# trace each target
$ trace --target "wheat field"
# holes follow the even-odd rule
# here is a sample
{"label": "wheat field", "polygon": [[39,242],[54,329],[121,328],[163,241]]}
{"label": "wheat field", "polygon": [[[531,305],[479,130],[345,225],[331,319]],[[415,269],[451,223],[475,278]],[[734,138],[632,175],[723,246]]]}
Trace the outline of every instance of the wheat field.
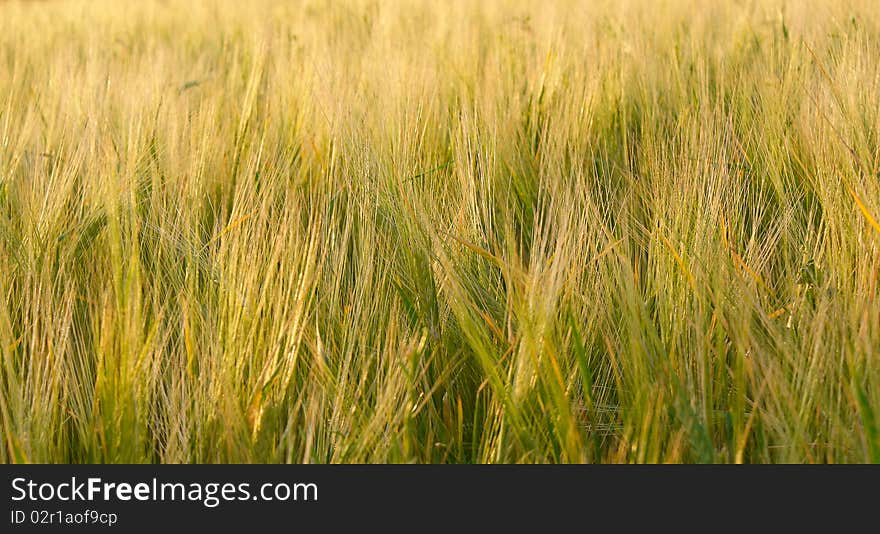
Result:
{"label": "wheat field", "polygon": [[522,462],[726,463],[880,462],[880,6],[873,0],[328,1],[49,1],[0,3],[0,462],[335,462],[503,463]]}

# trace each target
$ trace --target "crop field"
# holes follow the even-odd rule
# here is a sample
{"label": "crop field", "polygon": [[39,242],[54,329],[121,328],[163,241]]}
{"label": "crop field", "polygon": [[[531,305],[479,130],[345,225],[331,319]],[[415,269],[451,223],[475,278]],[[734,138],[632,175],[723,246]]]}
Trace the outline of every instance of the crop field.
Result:
{"label": "crop field", "polygon": [[880,462],[880,4],[873,0],[472,0],[132,1],[0,1],[0,462],[251,463],[803,463]]}

